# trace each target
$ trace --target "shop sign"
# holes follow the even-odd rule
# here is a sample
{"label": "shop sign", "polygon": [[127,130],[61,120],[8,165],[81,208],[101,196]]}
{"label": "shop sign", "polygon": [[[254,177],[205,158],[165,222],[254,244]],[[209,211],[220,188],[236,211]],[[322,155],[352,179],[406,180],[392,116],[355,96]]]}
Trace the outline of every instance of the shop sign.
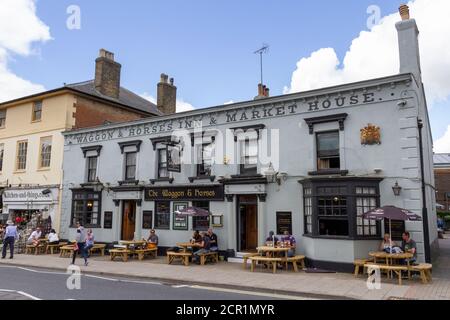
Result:
{"label": "shop sign", "polygon": [[171,187],[150,187],[145,189],[145,201],[172,201],[183,200],[188,201],[192,200],[201,201],[224,201],[224,189],[222,185],[215,185],[215,186]]}
{"label": "shop sign", "polygon": [[35,190],[5,190],[3,193],[3,201],[8,202],[49,202],[53,201],[51,192],[44,194],[40,188]]}

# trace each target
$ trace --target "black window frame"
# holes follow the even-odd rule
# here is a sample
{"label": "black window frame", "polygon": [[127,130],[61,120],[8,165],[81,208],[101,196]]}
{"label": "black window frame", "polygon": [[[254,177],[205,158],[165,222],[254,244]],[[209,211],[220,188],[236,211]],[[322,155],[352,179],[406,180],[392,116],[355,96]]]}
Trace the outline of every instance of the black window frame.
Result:
{"label": "black window frame", "polygon": [[[211,226],[211,217],[209,216],[206,217],[207,219],[204,219],[205,217],[199,216],[200,217],[193,216],[192,219],[192,230],[205,231],[207,231]],[[192,206],[210,211],[210,201],[192,201]],[[203,220],[207,220],[208,222],[208,226],[206,227],[198,227],[198,222]]]}
{"label": "black window frame", "polygon": [[[96,192],[92,190],[72,190],[71,218],[70,223],[70,227],[75,229],[77,221],[80,221],[83,226],[87,228],[101,228],[102,224],[102,207],[101,209],[102,201],[102,192]],[[88,213],[87,209],[88,205],[86,204],[90,201],[98,201],[97,218],[97,224],[88,224],[86,217]],[[83,210],[81,218],[80,216],[75,217],[75,205],[77,201],[83,201]],[[81,199],[76,199],[76,195],[86,196]],[[90,197],[90,195],[97,195],[97,198],[93,197]]]}
{"label": "black window frame", "polygon": [[[340,140],[340,131],[338,130],[331,130],[327,131],[315,132],[316,154],[316,162],[317,172],[323,172],[340,170],[341,169],[340,148],[341,141]],[[332,150],[336,152],[334,154],[322,155],[320,154],[319,145],[319,137],[322,135],[329,135],[331,134],[336,134],[338,139],[338,148],[334,150]],[[323,168],[319,165],[321,159],[338,159],[339,165],[338,167]]]}
{"label": "black window frame", "polygon": [[[90,183],[95,182],[97,178],[98,160],[98,156],[88,156],[86,162],[87,160],[87,174],[86,179],[88,183]],[[95,168],[91,168],[91,160],[92,160],[95,159]],[[93,173],[95,174],[92,174]]]}
{"label": "black window frame", "polygon": [[[125,152],[124,157],[124,180],[127,181],[134,181],[136,180],[137,170],[137,162],[138,152],[134,151],[130,152]],[[130,155],[134,155],[134,164],[129,164],[129,156],[132,156]],[[129,168],[131,168],[134,167],[133,174],[133,176],[129,176]]]}
{"label": "black window frame", "polygon": [[[303,206],[304,236],[314,238],[338,239],[351,240],[377,240],[382,238],[381,222],[377,222],[377,234],[367,236],[357,234],[357,214],[356,201],[361,195],[356,194],[356,188],[361,187],[376,188],[376,194],[372,196],[376,199],[376,206],[380,207],[380,189],[379,184],[384,179],[378,178],[353,178],[337,178],[307,179],[300,181],[303,186]],[[319,218],[327,218],[324,216],[319,216],[319,212],[318,199],[325,196],[334,197],[345,197],[347,212],[346,219],[339,216],[330,216],[330,219],[345,219],[348,223],[348,236],[330,235],[321,235],[320,232]],[[306,207],[310,201],[311,205],[311,232],[309,232],[307,223],[308,217]],[[330,194],[320,193],[320,188],[330,188]],[[345,192],[340,192],[336,193],[336,188],[346,188]],[[305,194],[305,190],[311,190],[309,194]]]}

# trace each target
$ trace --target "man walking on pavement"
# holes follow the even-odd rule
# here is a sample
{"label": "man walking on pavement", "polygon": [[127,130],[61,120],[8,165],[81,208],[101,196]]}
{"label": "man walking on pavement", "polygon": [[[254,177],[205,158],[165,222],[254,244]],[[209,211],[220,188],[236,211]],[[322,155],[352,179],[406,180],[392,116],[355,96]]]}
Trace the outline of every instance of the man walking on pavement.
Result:
{"label": "man walking on pavement", "polygon": [[5,235],[3,243],[2,258],[3,259],[5,259],[8,245],[10,246],[10,259],[13,259],[14,251],[14,245],[15,241],[18,237],[17,227],[14,224],[10,219],[7,223],[7,227],[5,231]]}
{"label": "man walking on pavement", "polygon": [[77,222],[77,228],[76,241],[78,250],[74,250],[74,251],[72,259],[72,264],[75,264],[76,256],[78,254],[82,255],[83,256],[84,251],[84,247],[86,240],[86,235],[84,227],[82,226],[80,222]]}

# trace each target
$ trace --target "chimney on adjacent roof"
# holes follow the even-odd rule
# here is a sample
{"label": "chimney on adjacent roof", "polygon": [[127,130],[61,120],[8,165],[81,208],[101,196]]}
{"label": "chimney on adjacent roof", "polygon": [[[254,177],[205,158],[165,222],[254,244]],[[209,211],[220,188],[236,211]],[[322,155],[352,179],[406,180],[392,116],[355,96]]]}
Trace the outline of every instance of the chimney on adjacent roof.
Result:
{"label": "chimney on adjacent roof", "polygon": [[172,78],[169,79],[168,75],[162,73],[160,81],[157,86],[157,106],[159,110],[163,113],[167,115],[176,113],[176,96],[177,88],[174,84],[174,79]]}
{"label": "chimney on adjacent roof", "polygon": [[270,96],[269,93],[270,90],[264,85],[260,83],[258,85],[258,94],[254,99],[256,100],[269,97]]}
{"label": "chimney on adjacent roof", "polygon": [[120,84],[121,64],[114,61],[114,53],[108,51],[104,49],[100,49],[99,56],[96,60],[95,77],[95,89],[104,95],[117,99],[119,98],[120,88]]}
{"label": "chimney on adjacent roof", "polygon": [[421,82],[421,77],[420,54],[418,37],[419,35],[419,31],[415,20],[410,18],[410,14],[409,7],[404,4],[400,6],[399,11],[402,21],[396,23],[396,27],[398,32],[399,50],[400,56],[400,73],[412,73],[418,82]]}

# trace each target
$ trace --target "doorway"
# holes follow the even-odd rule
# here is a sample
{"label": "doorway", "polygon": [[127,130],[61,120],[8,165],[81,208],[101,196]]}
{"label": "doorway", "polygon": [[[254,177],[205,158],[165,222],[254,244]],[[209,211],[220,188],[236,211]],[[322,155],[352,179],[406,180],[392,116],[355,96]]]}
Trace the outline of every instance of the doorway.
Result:
{"label": "doorway", "polygon": [[258,244],[258,235],[257,204],[257,198],[255,194],[250,196],[238,196],[238,228],[239,232],[238,237],[239,251],[244,252],[249,252],[256,251]]}
{"label": "doorway", "polygon": [[124,201],[123,203],[122,218],[122,232],[121,239],[123,240],[130,241],[134,239],[135,228],[136,210],[136,201]]}

